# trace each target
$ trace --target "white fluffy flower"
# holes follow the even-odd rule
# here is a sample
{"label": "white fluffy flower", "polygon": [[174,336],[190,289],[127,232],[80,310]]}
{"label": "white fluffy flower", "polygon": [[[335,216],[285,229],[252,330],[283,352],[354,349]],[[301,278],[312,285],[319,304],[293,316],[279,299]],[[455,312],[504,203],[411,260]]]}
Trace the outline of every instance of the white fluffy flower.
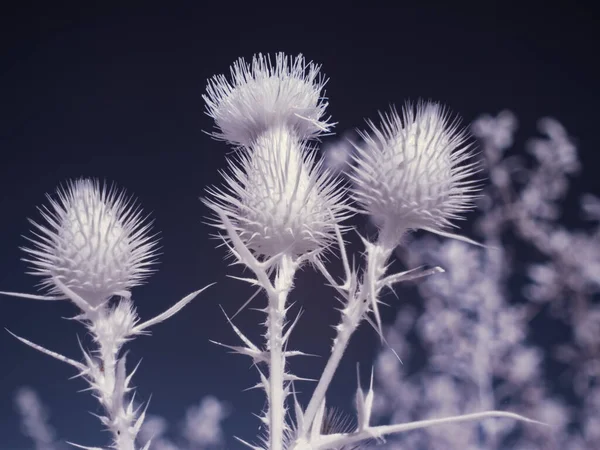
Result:
{"label": "white fluffy flower", "polygon": [[298,256],[327,245],[333,237],[335,225],[347,217],[348,211],[344,198],[344,191],[337,180],[322,168],[322,162],[315,162],[315,154],[294,136],[281,129],[261,135],[251,149],[237,154],[237,162],[229,161],[230,174],[224,173],[225,190],[209,189],[212,199],[208,199],[209,206],[220,208],[229,216],[245,244],[257,254],[269,257],[282,253]]}
{"label": "white fluffy flower", "polygon": [[214,119],[219,132],[213,134],[214,137],[227,141],[234,145],[249,146],[262,133],[273,127],[283,127],[293,132],[302,140],[315,138],[333,126],[323,117],[327,104],[322,93],[326,81],[319,74],[320,66],[306,62],[301,54],[294,59],[281,53],[277,53],[274,66],[270,58],[261,54],[253,57],[251,65],[241,58],[231,67],[231,82],[223,75],[217,75],[208,81],[207,94],[203,96],[206,102],[207,114]]}
{"label": "white fluffy flower", "polygon": [[451,120],[447,111],[439,104],[427,102],[418,104],[415,109],[410,103],[405,105],[401,118],[394,108],[390,114],[381,114],[381,128],[377,128],[371,121],[367,121],[372,133],[360,133],[365,142],[358,149],[354,158],[356,165],[351,176],[354,182],[353,196],[366,213],[371,215],[377,225],[393,233],[400,233],[409,229],[427,229],[433,231],[440,231],[451,224],[450,220],[460,218],[460,213],[470,209],[476,188],[469,178],[477,171],[476,164],[468,162],[472,155],[466,131],[460,128],[457,120]]}
{"label": "white fluffy flower", "polygon": [[114,295],[128,296],[130,289],[141,283],[151,270],[156,242],[148,233],[150,226],[145,220],[140,210],[131,199],[126,198],[124,192],[102,186],[95,180],[79,179],[68,184],[66,188],[58,188],[56,200],[49,196],[50,208],[45,207],[40,209],[46,224],[42,225],[32,221],[35,228],[34,237],[30,238],[34,248],[23,249],[30,255],[26,261],[33,265],[32,274],[43,277],[42,286],[50,289],[52,294],[65,294],[57,284],[56,279],[92,306],[96,306]]}

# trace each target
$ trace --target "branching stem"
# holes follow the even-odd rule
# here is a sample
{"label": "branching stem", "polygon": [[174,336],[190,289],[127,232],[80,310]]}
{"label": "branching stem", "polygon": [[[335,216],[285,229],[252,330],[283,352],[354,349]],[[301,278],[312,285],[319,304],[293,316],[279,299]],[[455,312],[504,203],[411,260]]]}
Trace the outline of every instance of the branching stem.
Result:
{"label": "branching stem", "polygon": [[356,291],[349,290],[346,305],[342,312],[342,319],[337,328],[337,334],[334,340],[330,356],[315,389],[304,414],[303,427],[300,431],[298,438],[306,438],[318,410],[325,397],[328,388],[344,354],[352,335],[368,312],[371,305],[376,305],[377,298],[370,298],[373,296],[377,297],[380,289],[378,285],[386,270],[386,264],[394,248],[379,240],[375,245],[367,242],[365,275],[361,284]]}

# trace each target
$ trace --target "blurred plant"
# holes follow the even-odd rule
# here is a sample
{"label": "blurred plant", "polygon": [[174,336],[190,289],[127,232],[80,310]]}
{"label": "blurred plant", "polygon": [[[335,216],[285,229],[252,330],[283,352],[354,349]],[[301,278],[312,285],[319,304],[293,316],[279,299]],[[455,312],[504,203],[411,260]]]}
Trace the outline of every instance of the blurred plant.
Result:
{"label": "blurred plant", "polygon": [[50,415],[35,391],[29,387],[22,387],[17,390],[14,398],[14,402],[17,410],[21,417],[21,429],[24,435],[30,438],[34,445],[36,450],[62,450],[64,447],[61,442],[57,439],[55,430],[48,423]]}
{"label": "blurred plant", "polygon": [[168,422],[162,417],[154,415],[147,417],[140,431],[138,439],[143,445],[151,441],[150,450],[198,450],[223,448],[224,438],[220,423],[229,415],[229,408],[213,396],[205,396],[198,405],[191,406],[187,409],[181,428],[182,438],[172,440],[167,436]]}
{"label": "blurred plant", "polygon": [[339,175],[344,173],[352,163],[352,157],[354,156],[355,152],[356,143],[359,137],[357,133],[354,130],[346,132],[338,139],[324,143],[321,149],[323,156],[325,167],[335,175]]}
{"label": "blurred plant", "polygon": [[[137,437],[142,446],[149,445],[151,450],[196,450],[215,449],[223,447],[223,438],[221,423],[229,414],[229,408],[214,397],[206,396],[198,404],[188,407],[181,427],[181,436],[175,438],[176,444],[166,436],[168,425],[167,421],[162,417],[154,415],[147,415]],[[25,436],[29,437],[33,441],[36,450],[63,450],[67,448],[60,439],[56,438],[57,432],[47,423],[50,415],[47,409],[41,402],[37,393],[29,387],[21,387],[16,392],[14,400],[15,406],[21,417],[21,428]]]}
{"label": "blurred plant", "polygon": [[[323,166],[307,142],[330,130],[332,124],[323,119],[326,105],[321,92],[325,84],[319,76],[319,67],[300,56],[291,58],[279,53],[273,64],[268,57],[257,55],[250,64],[240,58],[232,67],[232,81],[219,74],[209,81],[206,95],[207,113],[214,118],[217,130],[213,135],[237,147],[227,172],[222,172],[225,188],[210,188],[204,202],[213,212],[214,225],[225,234],[220,236],[235,262],[249,269],[254,276],[239,279],[266,293],[264,347],[254,344],[226,317],[244,346],[222,345],[251,358],[260,373],[259,387],[265,391],[268,406],[261,417],[267,432],[259,445],[246,444],[255,449],[332,449],[343,448],[388,435],[443,424],[495,417],[506,417],[528,421],[523,416],[499,411],[491,411],[383,426],[371,426],[371,414],[374,401],[373,376],[368,390],[364,392],[359,379],[356,397],[357,425],[351,432],[323,432],[326,393],[351,337],[361,322],[366,321],[382,334],[379,308],[381,291],[403,281],[418,279],[442,271],[438,266],[428,270],[422,267],[388,275],[388,265],[393,252],[409,230],[422,229],[464,241],[473,242],[446,230],[471,206],[477,188],[470,179],[476,171],[466,133],[445,109],[434,103],[407,104],[401,117],[393,110],[382,118],[381,130],[368,121],[371,131],[361,133],[364,143],[352,156],[352,196],[363,212],[373,218],[379,232],[375,243],[363,238],[365,266],[361,271],[350,264],[342,234],[345,228],[340,224],[356,210],[349,206],[345,196],[346,187]],[[305,353],[287,348],[288,339],[300,319],[288,317],[290,295],[296,271],[306,263],[312,264],[335,290],[341,301],[341,317],[329,357],[306,409],[298,403],[293,383],[303,380],[286,370],[287,358]],[[332,242],[338,245],[345,276],[339,284],[325,266],[326,255],[331,252]],[[289,413],[287,397],[293,396],[294,415]]]}
{"label": "blurred plant", "polygon": [[[199,294],[202,290],[191,293],[166,311],[150,320],[141,323],[131,300],[130,289],[139,284],[150,272],[149,267],[154,261],[156,241],[148,232],[150,227],[131,198],[127,199],[124,192],[89,179],[78,179],[57,190],[57,200],[49,196],[50,208],[44,207],[39,210],[46,224],[32,223],[35,230],[30,240],[34,247],[24,249],[33,268],[32,274],[43,277],[41,286],[49,290],[49,295],[38,295],[4,292],[0,294],[29,299],[46,300],[70,299],[81,311],[74,319],[82,323],[93,338],[94,350],[88,351],[79,342],[85,362],[73,360],[13,334],[17,339],[37,350],[73,366],[87,382],[104,409],[104,415],[99,417],[102,423],[112,435],[112,448],[119,450],[134,450],[136,437],[144,420],[145,410],[134,406],[134,398],[127,398],[132,389],[130,384],[137,367],[127,375],[125,355],[120,355],[123,344],[139,335],[148,333],[148,328],[171,317]],[[113,296],[120,299],[111,305]]]}
{"label": "blurred plant", "polygon": [[[524,427],[515,422],[489,423],[426,430],[389,443],[387,448],[442,449],[588,449],[600,447],[600,378],[600,306],[598,302],[600,259],[598,200],[589,194],[583,197],[583,212],[596,223],[586,229],[571,231],[561,224],[561,202],[567,193],[569,178],[580,169],[575,146],[563,127],[554,119],[542,119],[538,126],[544,138],[531,140],[526,147],[531,159],[507,151],[513,144],[517,123],[513,114],[505,111],[496,117],[482,116],[471,127],[481,142],[483,160],[491,183],[480,200],[476,227],[486,248],[468,247],[457,241],[440,241],[427,237],[414,239],[400,255],[409,264],[440,264],[447,272],[427,280],[418,287],[424,302],[414,310],[404,309],[399,312],[395,324],[385,331],[391,348],[380,352],[376,365],[378,399],[374,408],[378,417],[393,422],[412,419],[427,414],[460,414],[503,406],[514,412],[538,418],[551,426],[551,434],[535,427]],[[400,366],[392,349],[401,355],[407,366]],[[516,295],[521,287],[523,296]]]}
{"label": "blurred plant", "polygon": [[222,431],[220,427],[220,422],[229,415],[229,409],[222,402],[211,396],[204,397],[199,405],[191,406],[186,412],[185,421],[183,429],[183,433],[190,444],[193,448],[214,446],[220,444],[223,440]]}

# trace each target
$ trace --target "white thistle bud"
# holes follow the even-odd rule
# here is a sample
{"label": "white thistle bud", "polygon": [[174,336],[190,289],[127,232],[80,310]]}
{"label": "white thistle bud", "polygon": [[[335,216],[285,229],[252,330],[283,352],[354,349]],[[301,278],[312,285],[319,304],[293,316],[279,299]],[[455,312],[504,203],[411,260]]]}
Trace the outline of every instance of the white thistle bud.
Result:
{"label": "white thistle bud", "polygon": [[131,198],[126,198],[124,192],[102,186],[95,180],[81,179],[69,183],[66,188],[58,188],[58,200],[48,196],[50,208],[44,207],[40,209],[46,224],[42,225],[31,221],[35,229],[33,237],[29,239],[33,244],[33,248],[23,248],[30,256],[26,261],[32,264],[32,274],[43,277],[42,286],[49,289],[52,294],[66,295],[56,283],[56,279],[94,308],[114,295],[128,296],[131,288],[142,283],[143,279],[151,272],[150,265],[154,263],[156,240],[147,233],[151,227]]}
{"label": "white thistle bud", "polygon": [[345,192],[339,181],[323,168],[321,161],[315,161],[315,153],[297,138],[284,130],[278,129],[261,135],[250,150],[237,153],[237,162],[228,161],[231,174],[223,173],[225,180],[225,190],[209,189],[209,193],[213,198],[206,201],[209,206],[220,208],[228,215],[245,244],[257,254],[268,257],[283,253],[294,256],[302,255],[327,245],[334,236],[336,224],[348,217],[349,213],[344,197]]}
{"label": "white thistle bud", "polygon": [[269,57],[259,54],[254,56],[251,65],[241,58],[231,67],[231,82],[223,75],[214,76],[208,83],[207,92],[203,97],[206,102],[207,114],[214,119],[219,132],[212,134],[215,138],[224,140],[234,145],[245,146],[251,145],[259,135],[271,128],[283,127],[294,133],[302,140],[312,139],[329,130],[332,125],[323,117],[327,104],[321,92],[326,82],[319,74],[320,67],[311,62],[307,63],[302,55],[292,58],[281,53],[277,53],[274,67]]}
{"label": "white thistle bud", "polygon": [[460,128],[458,119],[451,120],[447,111],[437,103],[421,102],[414,108],[412,104],[406,104],[401,118],[394,108],[390,114],[381,114],[381,129],[377,128],[371,121],[367,121],[372,133],[360,133],[365,142],[358,148],[354,158],[356,165],[351,175],[354,184],[353,197],[380,228],[397,237],[408,229],[426,229],[435,232],[452,225],[451,220],[460,218],[460,214],[471,208],[477,188],[469,178],[477,171],[477,163],[467,161],[473,156],[466,131]]}

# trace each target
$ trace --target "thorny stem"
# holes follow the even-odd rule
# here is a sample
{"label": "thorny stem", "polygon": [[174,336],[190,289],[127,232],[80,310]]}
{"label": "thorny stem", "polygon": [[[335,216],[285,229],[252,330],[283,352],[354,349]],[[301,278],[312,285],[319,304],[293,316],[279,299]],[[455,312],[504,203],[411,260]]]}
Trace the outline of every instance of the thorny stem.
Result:
{"label": "thorny stem", "polygon": [[[17,339],[35,349],[76,368],[81,376],[87,380],[96,399],[99,400],[105,411],[106,416],[97,416],[112,434],[113,438],[112,448],[116,450],[135,450],[135,438],[145,418],[145,410],[138,414],[138,409],[134,410],[133,401],[126,402],[127,395],[132,389],[128,386],[137,367],[127,376],[125,365],[125,356],[119,357],[121,346],[135,336],[147,333],[146,329],[171,317],[179,311],[210,285],[189,294],[161,314],[140,324],[138,317],[128,298],[122,298],[116,308],[110,308],[107,301],[93,307],[85,300],[55,277],[54,282],[60,290],[82,310],[82,314],[74,318],[85,324],[98,347],[90,353],[99,356],[96,360],[80,344],[85,360],[85,364],[73,360],[13,334]],[[0,294],[24,298],[54,300],[60,297],[47,297],[11,292],[0,292]],[[96,448],[69,443],[76,447],[90,449]],[[147,450],[148,445],[142,450]]]}
{"label": "thorny stem", "polygon": [[286,305],[287,297],[293,286],[293,279],[299,263],[293,260],[291,255],[283,254],[277,257],[277,269],[274,284],[272,284],[264,263],[259,262],[240,238],[235,228],[223,210],[217,207],[213,207],[226,229],[232,245],[232,249],[239,259],[256,274],[256,281],[266,292],[268,297],[267,314],[267,330],[266,334],[269,358],[269,376],[268,387],[263,379],[264,388],[267,395],[269,409],[266,418],[268,422],[270,450],[282,450],[285,424],[285,390],[284,386],[285,370],[285,360],[283,328],[285,324]]}
{"label": "thorny stem", "polygon": [[394,246],[390,244],[390,240],[388,235],[381,234],[375,244],[367,243],[365,275],[359,288],[349,296],[345,307],[342,311],[342,319],[337,328],[337,334],[334,339],[331,354],[311,398],[304,414],[303,423],[298,438],[305,438],[310,429],[319,408],[324,399],[329,386],[344,354],[352,335],[369,310],[370,302],[377,300],[369,298],[373,295],[377,296],[379,290],[377,286],[380,279],[384,276],[387,262],[393,252]]}
{"label": "thorny stem", "polygon": [[[119,450],[135,450],[135,431],[133,435],[135,416],[126,412],[125,397],[127,389],[125,374],[117,374],[118,365],[125,363],[118,356],[122,343],[118,337],[95,332],[99,347],[97,351],[100,357],[102,369],[95,378],[99,388],[99,400],[103,406],[110,422],[107,426],[113,436],[115,448]],[[98,315],[112,314],[110,310],[102,309],[98,311]],[[89,319],[93,322],[97,320],[99,316]]]}
{"label": "thorny stem", "polygon": [[[131,435],[130,430],[133,424],[128,418],[124,406],[124,395],[111,399],[103,399],[104,404],[107,400],[111,401],[113,410],[108,416],[112,423],[111,430],[116,446],[119,450],[135,450],[134,441],[136,437]],[[112,381],[113,387],[112,392],[116,393],[117,389],[116,382],[116,368],[118,361],[113,349],[109,349],[107,353],[103,358],[103,363],[105,367],[105,377]],[[103,348],[100,352],[104,353]]]}
{"label": "thorny stem", "polygon": [[269,432],[270,450],[282,450],[285,421],[285,391],[284,387],[285,359],[283,336],[283,330],[285,323],[286,301],[293,284],[293,280],[297,266],[290,256],[284,255],[278,265],[274,284],[275,292],[269,296],[268,315],[268,324],[269,370],[269,387],[268,391],[269,401]]}

